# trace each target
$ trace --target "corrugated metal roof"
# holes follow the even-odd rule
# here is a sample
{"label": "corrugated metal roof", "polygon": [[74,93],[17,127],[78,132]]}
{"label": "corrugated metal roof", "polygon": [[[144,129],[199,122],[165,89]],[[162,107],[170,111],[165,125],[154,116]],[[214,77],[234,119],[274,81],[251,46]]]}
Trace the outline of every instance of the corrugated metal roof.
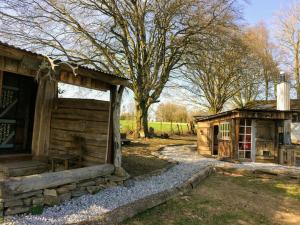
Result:
{"label": "corrugated metal roof", "polygon": [[256,108],[249,109],[251,108],[237,108],[235,109],[219,113],[213,115],[203,116],[194,116],[195,120],[199,122],[209,120],[226,116],[230,116],[235,114],[239,112],[260,112],[264,113],[271,112],[277,112],[294,113],[299,113],[300,111],[298,110],[280,111],[275,108],[266,108],[262,109]]}
{"label": "corrugated metal roof", "polygon": [[0,45],[15,49],[28,53],[38,56],[43,56],[43,57],[46,55],[39,54],[35,52],[25,49],[9,44],[5,42],[0,41]]}
{"label": "corrugated metal roof", "polygon": [[[243,108],[238,108],[231,110],[219,113],[213,115],[201,116],[194,116],[195,120],[198,121],[203,121],[221,117],[230,115],[240,111],[246,111],[265,112],[273,112],[277,111],[277,109],[276,100],[258,100],[256,101],[250,102]],[[291,110],[290,108],[289,112],[300,112],[300,100],[296,99],[291,99],[290,102]]]}
{"label": "corrugated metal roof", "polygon": [[[40,56],[45,57],[45,55],[38,53],[22,48],[15,46],[5,42],[0,41],[0,45],[11,48],[28,53],[36,56]],[[92,68],[89,67],[84,65],[80,65],[82,66],[78,66],[81,68],[96,72],[100,72],[105,74],[108,75],[116,77],[121,79],[128,80],[129,80],[129,79],[122,76],[118,75],[103,71],[103,70]]]}
{"label": "corrugated metal roof", "polygon": [[[245,109],[276,109],[277,107],[277,101],[275,100],[256,100],[258,101],[253,101],[248,103],[245,107]],[[300,100],[296,99],[291,99],[290,102],[290,109],[296,111],[300,111]]]}

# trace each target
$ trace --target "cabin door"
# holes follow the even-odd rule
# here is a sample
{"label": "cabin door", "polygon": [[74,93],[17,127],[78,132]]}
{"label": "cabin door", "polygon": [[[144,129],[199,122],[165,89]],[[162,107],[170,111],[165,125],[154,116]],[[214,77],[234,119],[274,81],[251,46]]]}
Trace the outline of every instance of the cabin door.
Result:
{"label": "cabin door", "polygon": [[218,125],[214,125],[213,128],[213,144],[212,155],[218,155],[218,141],[219,127]]}
{"label": "cabin door", "polygon": [[0,91],[1,95],[0,104],[0,154],[21,153],[30,153],[33,127],[34,114],[36,93],[37,87],[36,83],[33,78],[18,75],[9,73],[3,73],[0,77]]}

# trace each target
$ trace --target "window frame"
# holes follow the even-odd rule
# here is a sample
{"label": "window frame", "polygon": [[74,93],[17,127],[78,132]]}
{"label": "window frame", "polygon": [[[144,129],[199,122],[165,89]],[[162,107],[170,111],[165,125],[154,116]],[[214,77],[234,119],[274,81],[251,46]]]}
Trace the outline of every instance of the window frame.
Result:
{"label": "window frame", "polygon": [[[238,159],[251,159],[251,155],[253,146],[252,139],[252,123],[251,119],[244,119],[244,123],[243,124],[241,120],[240,123],[239,133],[238,140]],[[249,145],[250,143],[250,149],[248,149],[245,146]],[[246,157],[246,154],[250,152],[249,157]],[[250,127],[250,134],[248,131]],[[241,150],[240,147],[240,146],[243,146]],[[249,142],[249,138],[250,136],[250,140]],[[242,139],[239,138],[242,137]],[[244,129],[241,129],[242,128]]]}
{"label": "window frame", "polygon": [[230,140],[230,134],[231,130],[230,126],[230,122],[221,122],[219,125],[219,140]]}

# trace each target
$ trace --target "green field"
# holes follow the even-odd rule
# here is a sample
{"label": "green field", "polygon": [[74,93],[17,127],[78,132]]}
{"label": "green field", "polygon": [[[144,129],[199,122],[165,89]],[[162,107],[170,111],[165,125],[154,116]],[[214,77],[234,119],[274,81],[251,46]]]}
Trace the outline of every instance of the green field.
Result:
{"label": "green field", "polygon": [[[181,132],[180,133],[180,134],[184,134],[188,133],[189,129],[189,127],[188,123],[177,123],[173,122],[171,127],[171,123],[169,122],[149,122],[148,124],[150,129],[150,127],[154,128],[154,132],[157,134],[163,133],[174,134]],[[121,120],[120,123],[121,127],[121,131],[122,133],[132,131],[135,129],[135,121],[131,120]]]}

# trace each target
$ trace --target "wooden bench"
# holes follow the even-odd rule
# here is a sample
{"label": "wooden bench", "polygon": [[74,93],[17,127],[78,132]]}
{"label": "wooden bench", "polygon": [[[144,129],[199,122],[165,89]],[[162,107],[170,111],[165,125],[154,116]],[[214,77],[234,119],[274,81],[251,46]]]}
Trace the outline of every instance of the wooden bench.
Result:
{"label": "wooden bench", "polygon": [[58,162],[62,162],[65,170],[68,170],[70,167],[71,162],[76,162],[74,163],[78,166],[76,167],[82,167],[83,155],[85,152],[85,141],[83,137],[78,136],[74,136],[73,138],[72,147],[68,148],[67,152],[63,154],[54,154],[49,156],[49,158],[51,162],[51,168],[54,173],[55,171],[56,163]]}

